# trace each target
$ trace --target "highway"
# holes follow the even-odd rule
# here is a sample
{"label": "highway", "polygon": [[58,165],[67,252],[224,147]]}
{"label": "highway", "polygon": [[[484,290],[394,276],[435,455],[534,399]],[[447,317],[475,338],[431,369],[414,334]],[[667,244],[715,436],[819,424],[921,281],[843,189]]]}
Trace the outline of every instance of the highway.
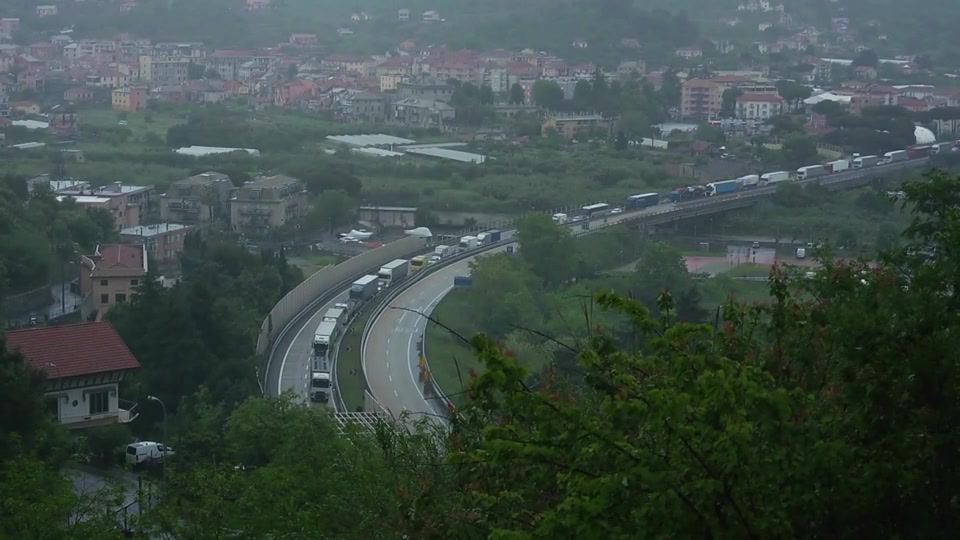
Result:
{"label": "highway", "polygon": [[[387,309],[373,323],[365,339],[363,362],[365,376],[372,393],[383,406],[396,416],[406,409],[413,414],[439,413],[442,408],[424,400],[417,378],[417,341],[424,331],[426,318],[398,309]],[[294,319],[272,348],[264,389],[271,396],[289,390],[306,400],[309,379],[309,356],[314,331],[323,314],[337,302],[342,302],[348,293],[344,289],[334,299]],[[666,203],[636,211],[613,215],[591,221],[586,231],[582,222],[568,224],[572,232],[577,235],[641,218],[652,223],[660,223],[696,214],[725,210],[737,204],[755,201],[776,191],[777,185],[733,194],[706,198],[677,204]],[[455,263],[416,283],[390,303],[391,308],[403,308],[428,314],[451,287],[454,274],[466,274],[472,257]],[[914,160],[863,170],[857,170],[795,183],[820,183],[826,186],[844,183],[854,179],[875,177],[879,174],[925,165],[927,160]]]}
{"label": "highway", "polygon": [[[470,262],[477,257],[506,249],[501,247],[454,263],[417,282],[397,296],[371,325],[363,347],[362,360],[366,379],[372,394],[395,418],[403,411],[409,411],[414,416],[429,414],[442,414],[446,406],[437,399],[425,400],[418,378],[419,355],[417,344],[424,334],[427,320],[423,315],[430,315],[435,307],[452,288],[454,275],[468,275]],[[737,201],[741,199],[755,199],[776,192],[777,185],[749,191],[679,203],[666,203],[632,212],[611,215],[590,221],[588,228],[584,230],[582,222],[569,224],[572,233],[578,235],[644,217],[655,220],[680,210],[709,209],[721,201]],[[797,184],[818,183],[828,186],[866,175],[873,171],[868,170],[803,181]],[[888,169],[895,170],[917,165],[898,163]],[[505,238],[514,232],[505,232]]]}
{"label": "highway", "polygon": [[[276,349],[281,355],[276,358],[276,366],[272,365],[267,374],[267,385],[266,390],[269,395],[279,395],[290,390],[300,399],[307,401],[309,393],[310,375],[310,359],[313,343],[314,332],[327,310],[333,308],[335,303],[347,301],[348,292],[345,290],[329,301],[311,311],[302,319],[294,321],[294,327],[284,334],[276,345]],[[331,366],[335,366],[335,350],[331,348]],[[333,396],[329,403],[330,407],[339,400],[339,396]]]}

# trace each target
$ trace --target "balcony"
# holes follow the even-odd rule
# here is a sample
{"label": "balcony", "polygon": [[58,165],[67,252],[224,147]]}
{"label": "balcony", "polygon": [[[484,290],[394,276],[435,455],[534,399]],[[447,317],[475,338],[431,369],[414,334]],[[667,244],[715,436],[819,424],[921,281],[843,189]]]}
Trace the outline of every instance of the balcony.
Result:
{"label": "balcony", "polygon": [[60,423],[68,429],[83,429],[117,423],[125,424],[131,422],[137,418],[139,414],[136,410],[138,404],[127,400],[118,399],[118,407],[117,411],[109,411],[104,413],[91,415],[64,417],[60,417]]}
{"label": "balcony", "polygon": [[238,213],[242,215],[257,216],[271,216],[272,211],[268,209],[252,208],[248,207],[238,209]]}

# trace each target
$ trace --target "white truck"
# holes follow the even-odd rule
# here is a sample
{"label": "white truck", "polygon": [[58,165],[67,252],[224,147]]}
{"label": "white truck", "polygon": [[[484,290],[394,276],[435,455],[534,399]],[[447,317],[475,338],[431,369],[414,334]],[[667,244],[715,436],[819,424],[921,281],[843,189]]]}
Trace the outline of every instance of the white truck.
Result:
{"label": "white truck", "polygon": [[781,183],[779,182],[789,181],[790,177],[790,173],[787,171],[776,171],[763,174],[760,178],[760,186],[764,186],[772,184]]}
{"label": "white truck", "polygon": [[861,169],[871,167],[877,165],[881,158],[875,155],[868,155],[856,157],[853,161],[852,165],[854,169]]}
{"label": "white truck", "polygon": [[409,261],[405,259],[396,259],[381,267],[378,273],[378,278],[382,289],[405,278],[409,272]]}
{"label": "white truck", "polygon": [[478,246],[479,241],[476,236],[465,236],[460,239],[459,246],[460,251],[466,251],[474,249]]}
{"label": "white truck", "polygon": [[564,224],[568,222],[568,218],[567,214],[563,213],[555,213],[551,218],[554,222],[560,225]]}
{"label": "white truck", "polygon": [[347,315],[347,311],[345,308],[335,307],[327,310],[323,317],[323,321],[327,321],[334,322],[338,325],[342,325],[346,323]]}
{"label": "white truck", "polygon": [[827,173],[837,173],[849,170],[850,168],[850,161],[842,159],[841,160],[837,160],[826,163],[824,166]]}
{"label": "white truck", "polygon": [[314,356],[326,356],[332,343],[335,341],[339,333],[339,327],[337,321],[322,320],[315,331],[313,346]]}
{"label": "white truck", "polygon": [[451,253],[451,247],[447,245],[437,245],[434,250],[434,255],[441,258],[446,257]]}
{"label": "white truck", "polygon": [[741,189],[750,189],[758,186],[761,180],[759,175],[754,174],[752,175],[746,175],[741,177],[737,179],[740,183]]}
{"label": "white truck", "polygon": [[805,259],[806,257],[806,248],[802,247],[800,247],[796,249],[796,254],[795,254],[797,259]]}
{"label": "white truck", "polygon": [[332,379],[330,363],[326,355],[318,356],[315,355],[311,360],[311,371],[310,400],[319,403],[328,403],[332,392]]}

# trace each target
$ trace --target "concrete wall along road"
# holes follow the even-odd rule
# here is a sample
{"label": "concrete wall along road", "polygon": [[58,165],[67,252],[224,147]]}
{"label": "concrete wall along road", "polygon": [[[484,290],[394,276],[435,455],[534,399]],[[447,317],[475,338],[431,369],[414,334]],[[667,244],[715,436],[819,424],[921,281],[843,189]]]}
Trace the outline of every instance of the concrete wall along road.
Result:
{"label": "concrete wall along road", "polygon": [[257,354],[266,353],[273,338],[279,333],[300,313],[319,297],[354,277],[367,273],[376,273],[380,266],[395,259],[410,256],[426,249],[428,243],[427,239],[412,236],[404,238],[351,258],[335,266],[324,267],[310,276],[281,299],[263,321],[257,342]]}

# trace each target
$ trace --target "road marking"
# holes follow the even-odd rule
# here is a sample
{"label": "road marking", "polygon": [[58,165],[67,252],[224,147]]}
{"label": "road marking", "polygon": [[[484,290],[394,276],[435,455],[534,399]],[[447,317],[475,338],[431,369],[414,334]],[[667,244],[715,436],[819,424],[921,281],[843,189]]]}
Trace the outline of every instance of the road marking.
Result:
{"label": "road marking", "polygon": [[394,393],[396,397],[399,397],[399,395],[397,391],[398,390],[394,390]]}
{"label": "road marking", "polygon": [[328,306],[339,301],[339,295],[334,300],[321,307],[314,315],[310,317],[297,333],[287,349],[283,357],[278,374],[278,378],[277,395],[283,394],[282,393],[283,374],[285,370],[286,363],[294,344],[298,342],[303,331],[307,328],[311,326],[311,321],[319,315],[325,312]]}
{"label": "road marking", "polygon": [[388,379],[391,384],[393,382],[392,375],[388,375]]}

